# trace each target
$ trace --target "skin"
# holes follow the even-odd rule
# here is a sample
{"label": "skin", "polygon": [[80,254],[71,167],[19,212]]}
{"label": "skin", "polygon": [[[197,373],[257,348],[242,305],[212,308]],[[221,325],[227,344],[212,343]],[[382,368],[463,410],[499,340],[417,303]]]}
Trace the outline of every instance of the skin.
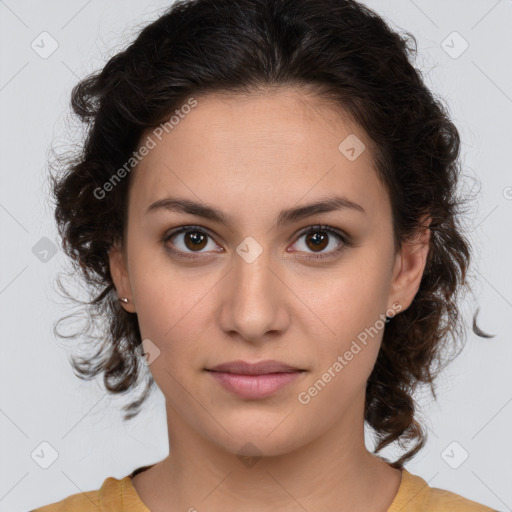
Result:
{"label": "skin", "polygon": [[[307,405],[297,401],[298,394],[309,389],[363,331],[396,306],[405,311],[418,291],[427,258],[430,231],[425,229],[394,253],[390,198],[376,175],[367,134],[314,94],[290,87],[247,96],[209,95],[196,98],[199,104],[149,152],[132,173],[125,244],[110,251],[111,272],[118,295],[130,298],[122,307],[137,314],[143,339],[149,339],[161,351],[149,368],[166,401],[170,456],[132,479],[137,492],[151,512],[178,510],[299,511],[307,510],[386,511],[399,489],[401,472],[367,450],[364,441],[364,388],[377,358],[383,328],[353,358]],[[272,358],[308,371],[267,399],[243,399],[223,389],[204,368],[239,359],[254,362]],[[336,194],[362,205],[367,215],[348,209],[316,214],[277,228],[276,220],[280,210],[305,205]],[[168,196],[177,196],[214,206],[233,218],[231,227],[192,214],[165,210],[144,213],[150,203]],[[334,255],[334,251],[342,242],[333,233],[319,250],[301,230],[321,223],[348,234],[355,244]],[[172,228],[192,225],[207,229],[210,235],[198,251],[183,232],[164,243],[163,237]],[[338,150],[339,143],[354,133],[367,147],[353,162]],[[248,235],[256,240],[263,252],[250,264],[235,251]],[[198,257],[195,261],[168,254],[166,245]],[[243,446],[243,454],[256,457],[250,466],[238,457]],[[323,261],[305,259],[316,254],[328,255]]]}

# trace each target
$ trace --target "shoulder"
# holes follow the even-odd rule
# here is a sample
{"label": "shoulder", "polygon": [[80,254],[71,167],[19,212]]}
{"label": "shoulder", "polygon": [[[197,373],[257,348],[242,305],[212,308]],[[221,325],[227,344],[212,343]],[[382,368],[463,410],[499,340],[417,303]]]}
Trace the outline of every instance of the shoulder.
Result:
{"label": "shoulder", "polygon": [[484,505],[468,499],[450,491],[429,486],[427,482],[422,478],[403,469],[402,480],[399,490],[391,506],[387,512],[397,512],[406,510],[412,512],[428,512],[432,511],[439,512],[498,512],[493,509]]}
{"label": "shoulder", "polygon": [[129,475],[121,479],[109,477],[104,481],[100,489],[92,491],[83,492],[71,495],[60,501],[34,509],[29,512],[98,512],[99,510],[107,512],[112,510],[131,512],[131,509],[126,507],[126,501],[123,505],[123,500],[125,496],[125,490],[128,486]]}

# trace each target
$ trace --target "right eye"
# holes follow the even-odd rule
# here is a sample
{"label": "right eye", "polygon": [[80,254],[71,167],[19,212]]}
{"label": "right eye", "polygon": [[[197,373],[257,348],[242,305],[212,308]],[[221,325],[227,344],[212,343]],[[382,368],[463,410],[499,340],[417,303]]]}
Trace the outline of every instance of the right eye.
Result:
{"label": "right eye", "polygon": [[[164,238],[165,246],[171,253],[181,257],[192,259],[197,259],[202,256],[194,256],[193,253],[201,253],[210,251],[203,251],[203,249],[208,248],[208,239],[212,240],[210,250],[221,253],[223,249],[218,250],[219,246],[215,243],[210,235],[205,229],[198,226],[182,226],[166,234]],[[178,240],[170,244],[168,242],[171,240]]]}

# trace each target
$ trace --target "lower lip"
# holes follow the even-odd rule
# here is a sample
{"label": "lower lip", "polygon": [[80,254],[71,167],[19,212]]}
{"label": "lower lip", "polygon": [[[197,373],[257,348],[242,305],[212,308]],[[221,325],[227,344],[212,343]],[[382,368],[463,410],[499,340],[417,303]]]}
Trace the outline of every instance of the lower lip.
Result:
{"label": "lower lip", "polygon": [[233,373],[209,371],[210,374],[227,390],[243,398],[256,399],[260,399],[270,396],[297,378],[303,372],[289,372],[255,375],[233,374]]}

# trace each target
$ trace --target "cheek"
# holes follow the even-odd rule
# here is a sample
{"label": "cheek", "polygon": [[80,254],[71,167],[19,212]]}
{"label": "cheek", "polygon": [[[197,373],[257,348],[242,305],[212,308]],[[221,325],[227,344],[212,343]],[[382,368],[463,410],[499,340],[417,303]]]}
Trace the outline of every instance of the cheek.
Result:
{"label": "cheek", "polygon": [[334,394],[343,390],[343,395],[352,394],[363,389],[377,358],[385,326],[385,319],[388,284],[384,266],[377,257],[360,250],[354,257],[346,258],[336,271],[331,273],[328,278],[317,279],[315,285],[312,279],[308,287],[302,287],[308,280],[301,277],[301,292],[312,312],[309,320],[315,343],[314,349],[317,363],[313,380],[321,378],[320,387],[325,380]]}
{"label": "cheek", "polygon": [[138,261],[139,265],[133,265],[132,285],[136,302],[138,321],[142,339],[148,339],[158,347],[160,359],[150,366],[151,370],[158,384],[163,375],[164,369],[176,377],[183,375],[195,362],[199,368],[204,358],[204,340],[208,323],[208,316],[205,309],[208,305],[208,297],[203,297],[214,283],[207,282],[203,279],[196,282],[187,278],[174,267],[161,262],[155,263],[154,256],[151,264],[146,264],[142,257]]}
{"label": "cheek", "polygon": [[375,326],[383,328],[379,319],[383,318],[387,309],[388,282],[385,274],[381,269],[364,263],[361,256],[355,264],[348,262],[335,272],[323,277],[312,277],[311,282],[303,276],[297,282],[298,295],[304,297],[304,301],[312,312],[311,321],[318,324],[318,333],[323,332],[321,339],[328,340],[336,340],[336,349],[341,349],[348,342],[367,330],[375,331]]}
{"label": "cheek", "polygon": [[148,339],[157,346],[160,351],[160,356],[167,353],[170,345],[168,341],[173,338],[180,325],[180,319],[186,315],[185,304],[181,301],[177,301],[172,297],[180,296],[179,292],[170,289],[167,281],[156,278],[156,269],[152,267],[151,271],[132,272],[132,287],[135,299],[137,318],[142,340]]}
{"label": "cheek", "polygon": [[[311,376],[300,390],[302,394],[297,401],[305,407],[304,412],[308,417],[322,418],[322,424],[326,425],[346,414],[360,414],[354,408],[361,407],[368,379],[374,367],[380,347],[385,324],[385,308],[381,307],[381,298],[379,293],[372,293],[380,284],[377,276],[367,274],[354,274],[350,277],[336,280],[332,285],[326,287],[324,293],[315,297],[315,310],[322,321],[320,330],[310,329],[317,332],[314,349],[316,364]],[[319,323],[314,316],[314,322]]]}
{"label": "cheek", "polygon": [[153,248],[149,241],[145,249],[143,243],[139,243],[139,248],[130,255],[130,279],[135,299],[139,324],[142,336],[156,340],[165,341],[166,337],[171,336],[182,320],[194,308],[193,296],[184,278],[175,265],[173,266],[162,248]]}
{"label": "cheek", "polygon": [[[141,300],[142,307],[137,307],[138,321],[143,339],[148,338],[154,342],[170,362],[178,358],[182,359],[186,357],[185,352],[190,353],[200,342],[203,330],[201,322],[198,317],[201,313],[201,304],[196,300],[189,300],[182,294],[173,294],[156,292],[148,289],[147,298]],[[139,297],[144,297],[143,292]]]}

